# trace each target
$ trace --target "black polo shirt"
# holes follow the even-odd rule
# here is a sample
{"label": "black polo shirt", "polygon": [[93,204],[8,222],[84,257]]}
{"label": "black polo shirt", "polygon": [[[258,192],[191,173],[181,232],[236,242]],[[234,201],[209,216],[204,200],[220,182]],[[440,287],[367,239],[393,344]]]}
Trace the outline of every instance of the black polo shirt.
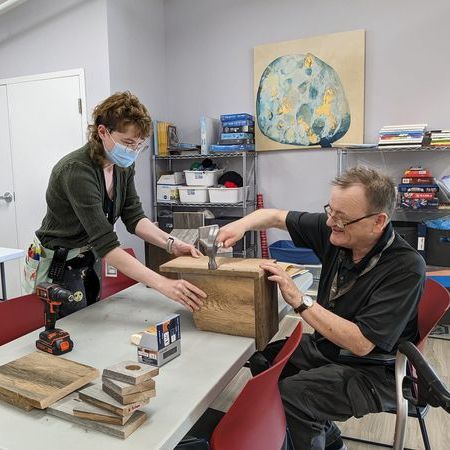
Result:
{"label": "black polo shirt", "polygon": [[[329,239],[332,230],[326,225],[327,214],[297,212],[292,211],[287,214],[286,225],[295,246],[312,248],[322,262],[322,268],[317,299],[319,304],[334,313],[356,324],[364,336],[375,345],[374,353],[383,353],[394,354],[399,343],[406,340],[415,342],[418,337],[417,314],[418,304],[424,288],[425,280],[425,262],[421,256],[394,231],[391,223],[387,226],[384,233],[371,251],[357,264],[353,263],[350,250],[332,245]],[[334,360],[339,353],[340,348],[315,331],[315,338],[321,351]],[[334,292],[339,293],[333,299]]]}

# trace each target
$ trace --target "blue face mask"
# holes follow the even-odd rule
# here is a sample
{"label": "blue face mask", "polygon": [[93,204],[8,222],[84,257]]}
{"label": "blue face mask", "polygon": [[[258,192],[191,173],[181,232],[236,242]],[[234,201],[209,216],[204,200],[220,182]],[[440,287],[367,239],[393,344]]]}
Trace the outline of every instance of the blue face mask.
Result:
{"label": "blue face mask", "polygon": [[132,165],[136,160],[138,156],[139,152],[129,151],[126,146],[118,143],[115,143],[112,149],[109,151],[105,149],[106,155],[109,160],[113,163],[122,168],[126,168]]}

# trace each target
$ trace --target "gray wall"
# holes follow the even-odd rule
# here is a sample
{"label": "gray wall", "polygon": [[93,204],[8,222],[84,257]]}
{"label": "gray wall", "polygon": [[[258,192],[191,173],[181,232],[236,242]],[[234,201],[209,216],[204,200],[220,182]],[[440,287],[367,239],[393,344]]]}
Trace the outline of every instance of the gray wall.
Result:
{"label": "gray wall", "polygon": [[29,0],[0,16],[0,79],[80,68],[85,68],[87,106],[90,112],[98,101],[108,96],[110,91],[107,44],[106,0],[66,0],[62,2],[51,0]]}
{"label": "gray wall", "polygon": [[[198,132],[198,117],[204,114],[214,116],[229,112],[254,111],[253,86],[253,47],[262,44],[358,29],[366,29],[365,142],[375,142],[380,127],[386,124],[407,123],[428,123],[430,128],[449,127],[450,107],[449,58],[450,28],[447,23],[450,16],[450,2],[446,0],[431,0],[425,5],[422,0],[348,0],[344,1],[328,0],[313,1],[297,0],[229,0],[225,2],[217,0],[166,0],[166,33],[169,116],[185,134],[186,140],[194,140]],[[274,152],[259,154],[259,180],[266,207],[318,210],[327,201],[329,181],[336,172],[336,157],[334,152],[314,151]],[[269,236],[270,241],[287,235],[273,231]]]}
{"label": "gray wall", "polygon": [[[111,93],[125,90],[129,90],[138,96],[141,101],[145,104],[152,117],[160,118],[166,118],[166,82],[165,59],[164,12],[164,0],[129,0],[125,1],[107,0],[108,48],[110,73]],[[136,185],[145,211],[148,216],[152,217],[152,195],[150,159],[150,151],[140,155],[136,168]],[[122,245],[134,248],[139,258],[144,261],[144,248],[140,239],[126,232],[124,225],[120,220],[117,224],[117,231]]]}

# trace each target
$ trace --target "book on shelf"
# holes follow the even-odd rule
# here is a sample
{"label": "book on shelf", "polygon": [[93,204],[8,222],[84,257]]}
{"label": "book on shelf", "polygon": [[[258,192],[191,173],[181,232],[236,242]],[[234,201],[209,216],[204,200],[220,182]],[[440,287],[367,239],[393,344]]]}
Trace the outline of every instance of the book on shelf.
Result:
{"label": "book on shelf", "polygon": [[434,182],[434,177],[402,177],[401,182],[403,184],[433,184]]}
{"label": "book on shelf", "polygon": [[232,114],[223,114],[219,117],[222,123],[228,122],[232,122],[240,120],[254,121],[254,116],[248,113],[234,113]]}
{"label": "book on shelf", "polygon": [[218,143],[218,145],[235,145],[250,144],[254,144],[254,139],[252,138],[250,139],[220,139]]}
{"label": "book on shelf", "polygon": [[405,192],[424,192],[422,193],[431,192],[438,192],[440,187],[436,184],[426,184],[420,185],[414,184],[408,183],[410,184],[399,184],[398,186],[398,190],[400,193]]}
{"label": "book on shelf", "polygon": [[226,133],[254,133],[254,126],[245,125],[243,126],[223,126],[223,132]]}
{"label": "book on shelf", "polygon": [[245,119],[241,120],[231,120],[224,122],[222,122],[222,126],[225,127],[235,127],[246,126],[250,126],[254,127],[254,120],[250,120]]}
{"label": "book on shelf", "polygon": [[231,139],[229,140],[242,139],[252,139],[254,138],[254,134],[252,133],[222,133],[221,136],[221,140],[226,140]]}

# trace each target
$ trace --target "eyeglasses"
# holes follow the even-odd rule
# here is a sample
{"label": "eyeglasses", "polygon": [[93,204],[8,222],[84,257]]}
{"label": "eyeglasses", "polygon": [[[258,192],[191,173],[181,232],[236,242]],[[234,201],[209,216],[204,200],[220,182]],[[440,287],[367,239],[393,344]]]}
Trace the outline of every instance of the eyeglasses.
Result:
{"label": "eyeglasses", "polygon": [[[139,153],[146,150],[149,147],[150,139],[148,138],[140,142],[131,144],[125,144],[121,142],[119,144],[125,147],[125,151],[129,152],[130,153]],[[112,136],[109,130],[107,129],[108,134],[113,142],[117,145],[117,143]]]}
{"label": "eyeglasses", "polygon": [[356,219],[348,221],[343,221],[339,219],[334,218],[333,215],[333,211],[330,205],[328,204],[324,206],[324,210],[327,215],[329,218],[331,217],[337,228],[344,229],[349,225],[356,223],[365,219],[376,215],[380,213],[376,212],[378,213],[372,213]]}

